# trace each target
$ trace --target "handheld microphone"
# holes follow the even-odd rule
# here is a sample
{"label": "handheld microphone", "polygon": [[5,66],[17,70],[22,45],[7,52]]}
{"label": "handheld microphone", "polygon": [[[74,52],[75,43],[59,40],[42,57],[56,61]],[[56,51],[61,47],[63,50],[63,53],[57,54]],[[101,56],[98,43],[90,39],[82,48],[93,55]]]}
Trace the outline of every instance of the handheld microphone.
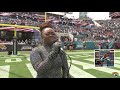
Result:
{"label": "handheld microphone", "polygon": [[[64,52],[67,57],[69,58],[70,62],[70,66],[68,68],[67,76],[71,78],[70,73],[69,73],[72,63],[71,57],[66,53]],[[60,45],[59,49],[59,51],[60,49],[59,54],[61,50],[64,51],[64,50]],[[59,37],[58,42],[61,42],[60,38]]]}
{"label": "handheld microphone", "polygon": [[61,46],[60,45],[60,41],[58,37],[55,38],[57,39],[54,39],[52,43],[54,44],[52,45],[58,48],[58,53],[60,53]]}
{"label": "handheld microphone", "polygon": [[[68,68],[67,76],[71,77],[69,73],[72,63],[71,57],[66,53],[64,52],[67,57],[69,58],[70,62],[70,66]],[[61,46],[57,47],[59,48],[59,53],[60,55],[60,51],[64,51],[64,50]],[[58,39],[53,43],[57,42],[61,42],[60,38],[56,38]],[[61,55],[61,57],[62,57],[62,56]]]}
{"label": "handheld microphone", "polygon": [[[59,48],[59,54],[62,49],[61,45]],[[58,42],[62,42],[61,41],[59,37]]]}

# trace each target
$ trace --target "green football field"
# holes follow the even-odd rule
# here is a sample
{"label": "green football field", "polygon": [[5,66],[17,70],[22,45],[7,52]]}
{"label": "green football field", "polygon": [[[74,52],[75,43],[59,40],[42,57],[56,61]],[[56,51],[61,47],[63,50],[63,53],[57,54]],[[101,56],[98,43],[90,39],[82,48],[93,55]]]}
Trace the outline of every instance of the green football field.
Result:
{"label": "green football field", "polygon": [[[120,53],[120,50],[115,50],[115,54],[114,67],[95,67],[94,62],[94,50],[78,50],[76,51],[66,51],[66,53],[70,56],[72,60],[72,64],[70,69],[70,73],[73,78],[120,78],[120,77],[119,75],[118,77],[116,77],[111,73],[115,72],[118,72],[120,76]],[[30,57],[29,59],[30,52],[28,51],[20,51],[19,50],[18,55],[7,55],[7,52],[0,52],[0,78],[34,78],[36,77],[36,73],[32,66],[30,62]],[[70,61],[68,57],[68,59],[68,64]]]}

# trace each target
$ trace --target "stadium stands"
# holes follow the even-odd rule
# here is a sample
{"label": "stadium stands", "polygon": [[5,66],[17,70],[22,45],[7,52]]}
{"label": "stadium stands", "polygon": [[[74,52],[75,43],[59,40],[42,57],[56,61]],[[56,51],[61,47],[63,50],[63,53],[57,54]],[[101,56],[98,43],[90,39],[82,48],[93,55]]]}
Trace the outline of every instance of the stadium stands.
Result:
{"label": "stadium stands", "polygon": [[[107,42],[118,42],[120,39],[120,22],[119,24],[120,20],[119,18],[117,19],[105,20],[101,20],[95,21],[101,25],[101,27],[96,26],[95,22],[94,22],[90,19],[84,20],[74,19],[64,18],[60,18],[52,16],[48,16],[47,18],[47,22],[48,21],[53,25],[56,32],[65,33],[71,33],[74,37],[73,41],[74,40],[79,41],[86,41]],[[3,24],[8,24],[25,25],[34,26],[38,26],[45,21],[45,17],[42,13],[41,15],[37,12],[7,12],[1,12],[0,15],[0,23]],[[77,39],[74,38],[77,37]],[[113,15],[115,15],[114,13]]]}

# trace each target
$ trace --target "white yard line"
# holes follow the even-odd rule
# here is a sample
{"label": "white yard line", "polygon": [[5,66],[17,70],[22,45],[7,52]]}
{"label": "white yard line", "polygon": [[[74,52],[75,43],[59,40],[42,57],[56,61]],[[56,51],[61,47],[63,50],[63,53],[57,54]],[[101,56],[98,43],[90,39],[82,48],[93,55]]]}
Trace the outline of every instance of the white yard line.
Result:
{"label": "white yard line", "polygon": [[88,58],[86,59],[83,60],[95,62],[94,58]]}
{"label": "white yard line", "polygon": [[71,65],[70,72],[71,75],[75,78],[96,78],[96,77],[92,75],[81,69],[73,65]]}
{"label": "white yard line", "polygon": [[120,70],[113,69],[106,67],[95,67],[94,64],[91,64],[87,63],[74,60],[72,60],[72,63],[80,65],[84,66],[83,67],[83,69],[93,69],[101,71],[112,74],[112,72],[118,72],[120,75]]}
{"label": "white yard line", "polygon": [[4,66],[0,66],[0,78],[9,78],[9,75],[10,65],[6,65]]}
{"label": "white yard line", "polygon": [[27,57],[27,60],[30,61],[30,57]]}
{"label": "white yard line", "polygon": [[87,55],[89,54],[83,55],[84,54],[80,55],[82,54],[78,55],[74,55],[72,56],[70,55],[71,58],[82,57],[88,57],[93,55]]}
{"label": "white yard line", "polygon": [[115,59],[119,59],[120,61],[120,57],[115,57]]}
{"label": "white yard line", "polygon": [[[90,53],[94,53],[94,49],[93,51],[87,51],[83,52],[85,51],[73,52],[65,52],[68,54],[79,54],[83,53],[81,54]],[[115,51],[117,50],[113,51],[116,52],[120,52],[120,50]]]}
{"label": "white yard line", "polygon": [[31,64],[32,63],[30,63],[26,64],[27,67],[34,78],[36,78],[37,74],[37,72],[36,72]]}

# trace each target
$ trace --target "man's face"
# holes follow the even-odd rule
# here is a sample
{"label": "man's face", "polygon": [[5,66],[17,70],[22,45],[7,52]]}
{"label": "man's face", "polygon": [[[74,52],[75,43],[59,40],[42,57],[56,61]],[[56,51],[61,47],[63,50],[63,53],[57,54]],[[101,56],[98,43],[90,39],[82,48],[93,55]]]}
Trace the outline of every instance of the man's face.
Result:
{"label": "man's face", "polygon": [[56,40],[57,42],[58,38],[54,30],[53,29],[48,27],[49,28],[45,28],[42,32],[42,35],[44,42],[48,44],[53,44]]}

